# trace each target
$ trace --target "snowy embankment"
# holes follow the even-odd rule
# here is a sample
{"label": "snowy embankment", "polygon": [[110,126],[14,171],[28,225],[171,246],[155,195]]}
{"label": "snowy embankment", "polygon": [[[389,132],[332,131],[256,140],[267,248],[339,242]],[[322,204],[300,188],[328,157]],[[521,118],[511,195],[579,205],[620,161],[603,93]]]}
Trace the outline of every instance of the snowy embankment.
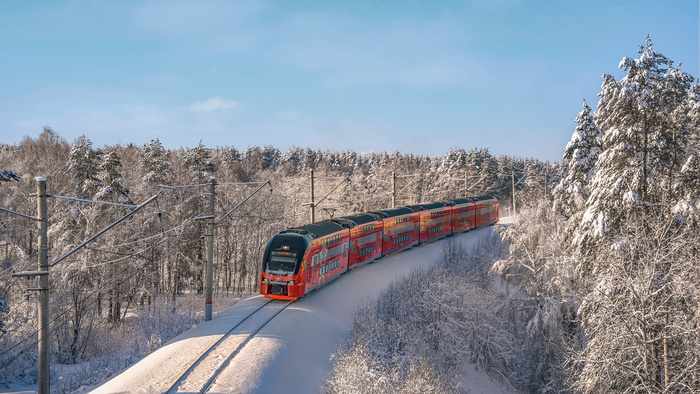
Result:
{"label": "snowy embankment", "polygon": [[[331,369],[330,359],[340,343],[349,333],[355,312],[360,305],[373,299],[390,284],[417,268],[433,265],[442,249],[444,240],[420,246],[395,255],[389,256],[342,276],[334,282],[294,303],[272,321],[253,339],[246,345],[217,382],[217,389],[232,392],[274,392],[282,388],[289,392],[307,393],[319,392]],[[216,315],[213,319],[187,331],[119,375],[96,389],[94,393],[135,392],[161,392],[167,389],[194,360],[230,328],[265,301],[262,296],[253,296]],[[466,389],[473,393],[506,392],[504,388],[489,377],[476,372],[468,378]],[[470,249],[485,235],[491,232],[493,228],[485,228],[451,237]]]}

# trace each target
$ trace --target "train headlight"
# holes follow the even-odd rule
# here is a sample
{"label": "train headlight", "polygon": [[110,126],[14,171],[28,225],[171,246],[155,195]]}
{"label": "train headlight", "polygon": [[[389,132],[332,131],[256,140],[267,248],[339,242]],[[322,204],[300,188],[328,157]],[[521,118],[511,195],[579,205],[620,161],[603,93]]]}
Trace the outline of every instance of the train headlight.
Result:
{"label": "train headlight", "polygon": [[289,282],[289,285],[294,285],[295,281],[294,282],[293,280]]}
{"label": "train headlight", "polygon": [[264,283],[268,283],[269,282],[267,278],[263,278],[262,282]]}

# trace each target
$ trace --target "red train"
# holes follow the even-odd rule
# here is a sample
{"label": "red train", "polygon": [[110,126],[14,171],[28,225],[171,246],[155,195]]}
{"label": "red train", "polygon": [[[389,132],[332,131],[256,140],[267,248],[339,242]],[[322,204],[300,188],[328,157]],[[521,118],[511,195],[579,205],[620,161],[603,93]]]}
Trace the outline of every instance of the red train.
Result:
{"label": "red train", "polygon": [[362,213],[287,229],[274,236],[268,243],[264,252],[261,274],[260,293],[268,298],[295,300],[331,281],[347,271],[371,262],[385,255],[403,250],[424,242],[435,240],[456,233],[496,223],[499,219],[498,200],[489,196],[457,199],[443,202],[419,204],[406,207]]}

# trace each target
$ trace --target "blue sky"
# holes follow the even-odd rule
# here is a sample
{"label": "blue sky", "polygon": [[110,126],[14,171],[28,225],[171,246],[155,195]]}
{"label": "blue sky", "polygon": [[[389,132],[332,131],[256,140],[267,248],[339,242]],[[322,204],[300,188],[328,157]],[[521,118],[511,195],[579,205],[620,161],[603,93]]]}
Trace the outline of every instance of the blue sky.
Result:
{"label": "blue sky", "polygon": [[407,152],[434,157],[443,155],[451,148],[488,148],[491,153],[558,161],[573,131],[584,98],[594,109],[604,72],[621,78],[617,65],[624,56],[636,57],[638,47],[649,33],[657,51],[682,64],[682,69],[697,78],[699,66],[699,17],[698,0],[653,1],[637,0],[536,1],[532,0],[417,1],[356,0],[334,1],[189,1],[166,0],[160,1],[3,1],[0,6],[0,136],[4,143],[17,143],[25,136],[36,137],[47,124],[70,142],[83,133],[96,145],[133,143],[144,144],[157,137],[167,147],[195,146],[200,140],[207,146],[234,146],[240,150],[255,145],[272,145],[284,151],[291,146],[338,150]]}

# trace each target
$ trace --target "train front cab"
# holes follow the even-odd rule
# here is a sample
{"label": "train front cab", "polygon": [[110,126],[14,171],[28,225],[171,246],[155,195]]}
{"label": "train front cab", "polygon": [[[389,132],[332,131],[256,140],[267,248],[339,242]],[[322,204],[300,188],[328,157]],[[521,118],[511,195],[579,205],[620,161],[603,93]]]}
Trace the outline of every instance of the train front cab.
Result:
{"label": "train front cab", "polygon": [[407,207],[391,209],[370,212],[382,218],[383,228],[382,256],[412,247],[419,243],[420,218],[418,213]]}
{"label": "train front cab", "polygon": [[408,207],[419,213],[420,226],[419,239],[421,243],[445,237],[452,233],[452,228],[450,218],[452,207],[446,203],[440,202],[435,203],[426,203]]}
{"label": "train front cab", "polygon": [[348,270],[349,242],[350,238],[349,230],[336,223],[329,221],[325,221],[286,230],[275,236],[269,241],[264,253],[261,277],[260,293],[268,298],[295,300],[307,293],[333,280]]}
{"label": "train front cab", "polygon": [[382,256],[383,236],[383,222],[378,215],[367,213],[359,214],[337,218],[331,220],[350,230],[350,249],[348,263],[348,269],[356,268],[369,263]]}
{"label": "train front cab", "polygon": [[301,277],[303,273],[303,265],[306,254],[312,242],[311,236],[300,232],[286,231],[274,236],[268,243],[264,251],[262,268],[261,272],[260,293],[268,298],[287,299],[297,299],[305,294],[305,285]]}
{"label": "train front cab", "polygon": [[454,199],[449,201],[452,205],[452,229],[453,233],[467,231],[476,227],[476,213],[475,211],[476,205],[473,199],[469,198],[461,198],[459,199]]}

